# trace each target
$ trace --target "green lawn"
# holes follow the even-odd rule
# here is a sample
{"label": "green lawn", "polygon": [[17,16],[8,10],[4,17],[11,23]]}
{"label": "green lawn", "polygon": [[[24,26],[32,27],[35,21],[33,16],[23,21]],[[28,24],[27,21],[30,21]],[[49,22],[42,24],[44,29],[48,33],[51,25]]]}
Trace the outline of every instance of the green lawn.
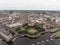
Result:
{"label": "green lawn", "polygon": [[56,37],[60,37],[60,31],[59,31],[57,32],[56,33]]}
{"label": "green lawn", "polygon": [[[25,28],[23,30],[18,27],[16,30],[16,32],[18,32],[20,34],[24,34],[35,35],[39,34],[41,32],[45,31],[45,29],[37,26],[30,26],[26,24],[22,27]],[[28,31],[32,29],[36,31],[35,33],[30,32]]]}

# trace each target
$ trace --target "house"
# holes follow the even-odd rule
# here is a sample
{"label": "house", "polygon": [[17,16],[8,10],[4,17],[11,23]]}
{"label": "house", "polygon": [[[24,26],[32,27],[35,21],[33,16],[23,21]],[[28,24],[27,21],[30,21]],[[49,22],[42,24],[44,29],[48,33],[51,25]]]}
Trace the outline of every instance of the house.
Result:
{"label": "house", "polygon": [[4,27],[8,30],[14,30],[18,27],[21,27],[23,25],[21,23],[17,22],[16,23],[8,24],[4,25],[7,27]]}
{"label": "house", "polygon": [[8,31],[4,29],[0,29],[0,35],[2,38],[3,39],[8,42],[9,41],[13,38],[12,34]]}

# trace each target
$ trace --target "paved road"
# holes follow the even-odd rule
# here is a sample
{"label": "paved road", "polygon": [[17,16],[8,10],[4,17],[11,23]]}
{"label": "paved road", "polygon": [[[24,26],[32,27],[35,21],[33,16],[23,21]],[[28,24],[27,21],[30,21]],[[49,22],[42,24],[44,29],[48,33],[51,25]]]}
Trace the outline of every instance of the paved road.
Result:
{"label": "paved road", "polygon": [[[36,45],[39,44],[39,45],[46,45],[47,44],[47,45],[51,45],[51,44],[47,44],[47,42],[51,42],[52,40],[55,40],[55,38],[53,37],[52,38],[50,37],[52,35],[51,33],[46,33],[46,34],[40,36],[37,38],[36,39],[31,39],[27,37],[24,37],[24,38],[17,38],[12,45],[34,45],[34,44]],[[43,44],[44,42],[45,44]],[[58,40],[57,40],[58,41]],[[46,43],[45,42],[46,42]]]}
{"label": "paved road", "polygon": [[49,45],[60,45],[60,39],[56,39],[51,41],[49,41],[42,44]]}

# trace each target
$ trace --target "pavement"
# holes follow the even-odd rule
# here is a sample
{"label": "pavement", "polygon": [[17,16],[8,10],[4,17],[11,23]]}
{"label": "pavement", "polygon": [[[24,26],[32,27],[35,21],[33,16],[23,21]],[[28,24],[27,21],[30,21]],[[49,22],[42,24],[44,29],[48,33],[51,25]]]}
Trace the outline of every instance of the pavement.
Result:
{"label": "pavement", "polygon": [[[37,38],[33,39],[35,38],[32,39],[27,37],[19,38],[17,38],[13,43],[12,45],[54,45],[52,44],[57,45],[54,43],[58,42],[60,42],[60,40],[56,39],[53,37],[50,36],[53,34],[49,33],[45,33],[47,34],[42,35]],[[60,43],[59,43],[59,44],[60,44]]]}
{"label": "pavement", "polygon": [[[55,39],[53,40],[51,42],[51,40],[47,42],[42,43],[45,45],[60,45],[60,39]],[[40,44],[39,43],[39,45],[40,45]]]}

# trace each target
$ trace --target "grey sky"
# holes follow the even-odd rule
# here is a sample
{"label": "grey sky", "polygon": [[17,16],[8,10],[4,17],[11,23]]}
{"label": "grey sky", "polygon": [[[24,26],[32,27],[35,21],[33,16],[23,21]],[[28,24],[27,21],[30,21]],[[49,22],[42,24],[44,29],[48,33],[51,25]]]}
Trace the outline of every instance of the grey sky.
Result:
{"label": "grey sky", "polygon": [[21,9],[26,10],[60,10],[60,0],[0,0],[0,10],[3,9],[3,10],[6,9],[18,9],[23,10]]}

